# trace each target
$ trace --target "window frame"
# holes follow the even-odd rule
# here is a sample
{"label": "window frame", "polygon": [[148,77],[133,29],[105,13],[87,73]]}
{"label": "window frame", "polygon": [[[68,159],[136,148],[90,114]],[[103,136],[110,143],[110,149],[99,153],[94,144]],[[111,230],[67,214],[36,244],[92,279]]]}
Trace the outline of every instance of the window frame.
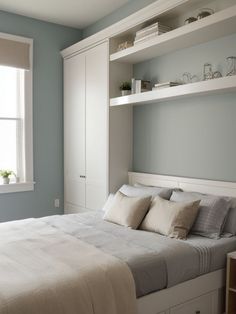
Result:
{"label": "window frame", "polygon": [[24,37],[18,36],[2,33],[0,33],[0,38],[12,40],[21,42],[28,43],[30,48],[30,69],[24,72],[24,76],[25,80],[24,89],[25,100],[24,111],[24,122],[23,133],[22,140],[23,138],[22,148],[24,152],[23,156],[24,156],[23,168],[22,170],[24,174],[24,181],[20,182],[13,183],[7,184],[0,184],[0,194],[5,193],[11,193],[29,191],[33,191],[35,182],[34,183],[33,162],[33,39]]}

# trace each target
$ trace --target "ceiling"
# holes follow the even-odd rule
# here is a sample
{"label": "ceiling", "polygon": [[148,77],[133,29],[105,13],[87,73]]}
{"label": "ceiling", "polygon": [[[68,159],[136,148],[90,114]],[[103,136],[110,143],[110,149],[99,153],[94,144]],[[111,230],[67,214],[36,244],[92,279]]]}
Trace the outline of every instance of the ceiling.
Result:
{"label": "ceiling", "polygon": [[45,21],[59,24],[63,25],[82,29],[95,22],[119,8],[130,1],[128,0],[58,0],[0,0],[0,10],[6,11],[38,19]]}

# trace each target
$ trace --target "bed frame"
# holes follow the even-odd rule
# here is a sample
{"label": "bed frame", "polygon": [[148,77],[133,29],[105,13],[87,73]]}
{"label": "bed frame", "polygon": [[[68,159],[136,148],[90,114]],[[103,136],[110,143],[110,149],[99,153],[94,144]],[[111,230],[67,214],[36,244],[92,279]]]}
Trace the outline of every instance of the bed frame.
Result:
{"label": "bed frame", "polygon": [[[137,301],[139,314],[222,314],[224,311],[225,270],[222,269],[196,278],[177,285],[148,295],[138,299]],[[185,191],[192,191],[209,194],[234,197],[236,198],[236,183],[230,182],[217,181],[196,179],[179,177],[167,176],[153,174],[129,172],[129,184],[141,183],[141,184],[171,188],[179,188]]]}

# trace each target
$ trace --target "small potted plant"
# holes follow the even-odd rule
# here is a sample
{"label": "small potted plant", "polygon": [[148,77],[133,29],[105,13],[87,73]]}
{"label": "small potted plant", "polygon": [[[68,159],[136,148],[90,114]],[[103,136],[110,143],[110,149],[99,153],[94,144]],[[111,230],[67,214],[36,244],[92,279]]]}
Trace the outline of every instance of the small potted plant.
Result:
{"label": "small potted plant", "polygon": [[9,170],[0,170],[0,175],[3,179],[3,184],[9,184],[10,182],[10,177],[11,175],[15,175],[13,171]]}
{"label": "small potted plant", "polygon": [[122,96],[129,95],[131,94],[131,83],[127,81],[123,82],[120,86],[120,88]]}

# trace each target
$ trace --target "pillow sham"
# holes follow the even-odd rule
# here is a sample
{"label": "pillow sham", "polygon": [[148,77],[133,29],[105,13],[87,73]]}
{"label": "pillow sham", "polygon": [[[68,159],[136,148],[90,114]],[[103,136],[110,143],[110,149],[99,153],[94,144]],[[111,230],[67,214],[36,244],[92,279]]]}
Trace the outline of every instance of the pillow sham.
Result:
{"label": "pillow sham", "polygon": [[151,196],[141,197],[129,197],[118,191],[115,195],[113,201],[112,206],[108,209],[103,218],[104,220],[135,229],[139,226],[149,208],[151,200]]}
{"label": "pillow sham", "polygon": [[126,184],[122,186],[119,191],[128,196],[133,197],[147,196],[148,195],[153,196],[153,197],[158,195],[163,198],[169,200],[171,196],[172,192],[172,189],[163,188],[159,187],[139,186],[136,186],[126,185]]}
{"label": "pillow sham", "polygon": [[186,203],[178,203],[165,200],[157,196],[152,200],[150,209],[144,219],[140,227],[140,229],[148,231],[153,231],[173,238],[182,239],[186,239],[188,233],[191,228],[198,213],[199,206],[200,200],[192,202]]}
{"label": "pillow sham", "polygon": [[228,212],[230,207],[230,202],[225,198],[212,195],[208,195],[195,192],[177,192],[173,192],[170,200],[177,202],[185,202],[197,200],[201,200],[200,203],[199,212],[195,222],[191,230],[191,233],[214,239],[219,239],[222,233],[226,218]]}

